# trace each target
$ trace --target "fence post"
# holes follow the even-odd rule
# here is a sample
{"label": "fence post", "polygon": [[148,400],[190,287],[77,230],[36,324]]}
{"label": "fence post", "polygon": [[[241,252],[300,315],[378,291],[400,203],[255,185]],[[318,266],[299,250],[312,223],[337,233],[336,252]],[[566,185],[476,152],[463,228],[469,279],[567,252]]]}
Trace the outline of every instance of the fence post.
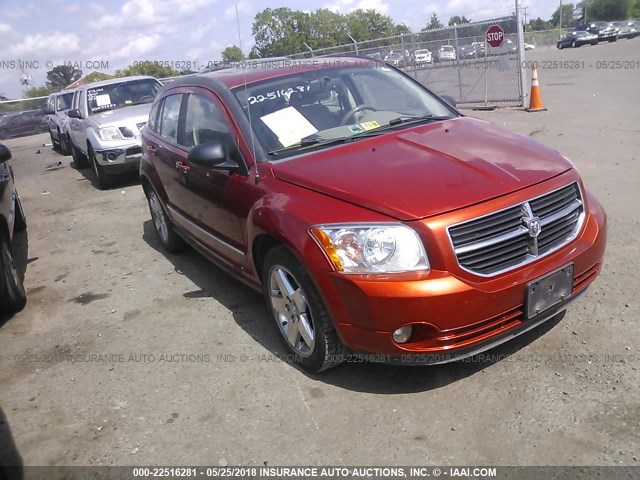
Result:
{"label": "fence post", "polygon": [[458,75],[459,95],[458,101],[462,101],[463,96],[462,91],[462,79],[460,62],[459,57],[459,53],[458,34],[457,29],[458,27],[456,23],[454,23],[454,27],[455,49],[455,55],[457,66]]}
{"label": "fence post", "polygon": [[517,51],[519,76],[520,96],[521,107],[525,107],[525,99],[527,96],[525,89],[526,82],[525,71],[523,67],[525,59],[524,40],[524,36],[521,9],[521,0],[515,0],[516,21],[517,25],[518,45]]}
{"label": "fence post", "polygon": [[347,32],[347,34],[352,41],[354,43],[356,56],[358,56],[359,55],[358,50],[358,44],[356,40],[352,37],[352,35]]}

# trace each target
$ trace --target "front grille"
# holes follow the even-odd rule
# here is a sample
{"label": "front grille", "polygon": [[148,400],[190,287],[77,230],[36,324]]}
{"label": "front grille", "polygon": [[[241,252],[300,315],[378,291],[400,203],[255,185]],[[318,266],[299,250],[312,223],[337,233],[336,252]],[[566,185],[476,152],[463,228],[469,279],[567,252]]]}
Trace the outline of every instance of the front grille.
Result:
{"label": "front grille", "polygon": [[582,225],[584,217],[584,208],[579,185],[575,182],[567,186],[528,201],[488,215],[449,227],[448,230],[459,265],[468,271],[487,276],[511,269],[551,252],[574,238]]}

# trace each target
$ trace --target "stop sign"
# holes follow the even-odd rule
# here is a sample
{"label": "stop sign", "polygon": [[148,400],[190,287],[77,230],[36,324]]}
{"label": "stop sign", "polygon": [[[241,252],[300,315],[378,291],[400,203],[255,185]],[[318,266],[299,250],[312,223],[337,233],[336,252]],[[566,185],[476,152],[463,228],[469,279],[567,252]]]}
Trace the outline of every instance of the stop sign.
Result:
{"label": "stop sign", "polygon": [[498,25],[492,25],[487,29],[486,34],[486,41],[490,46],[495,48],[499,47],[503,44],[504,40],[504,30]]}

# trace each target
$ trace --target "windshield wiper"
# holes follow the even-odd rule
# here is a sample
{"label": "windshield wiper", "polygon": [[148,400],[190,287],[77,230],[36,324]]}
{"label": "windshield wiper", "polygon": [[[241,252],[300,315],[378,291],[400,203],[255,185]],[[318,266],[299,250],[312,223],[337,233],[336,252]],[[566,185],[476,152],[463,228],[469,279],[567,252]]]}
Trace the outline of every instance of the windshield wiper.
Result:
{"label": "windshield wiper", "polygon": [[394,126],[402,124],[423,121],[438,121],[447,120],[453,117],[448,116],[422,115],[418,116],[404,115],[389,121],[388,126]]}
{"label": "windshield wiper", "polygon": [[363,134],[345,137],[324,139],[314,135],[301,139],[301,141],[293,145],[273,150],[268,152],[269,155],[278,155],[279,153],[297,149],[303,149],[315,146],[326,146],[334,144],[346,143],[360,139],[370,137],[381,135],[381,133],[375,133],[368,135],[370,132],[363,132]]}

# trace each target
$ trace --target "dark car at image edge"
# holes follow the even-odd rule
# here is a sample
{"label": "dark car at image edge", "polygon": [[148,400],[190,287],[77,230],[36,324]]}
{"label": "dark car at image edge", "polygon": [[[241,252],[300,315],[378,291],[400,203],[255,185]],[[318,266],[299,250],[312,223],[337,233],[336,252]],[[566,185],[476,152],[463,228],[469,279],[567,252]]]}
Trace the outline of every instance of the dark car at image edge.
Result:
{"label": "dark car at image edge", "polygon": [[275,327],[294,362],[315,373],[342,363],[347,352],[362,353],[375,360],[406,363],[444,363],[490,349],[560,314],[587,289],[601,271],[606,241],[606,216],[597,199],[587,191],[573,164],[561,155],[527,137],[489,123],[464,116],[411,77],[382,63],[375,68],[360,68],[361,59],[339,57],[339,68],[308,64],[270,67],[267,62],[246,70],[232,69],[180,79],[163,88],[154,101],[147,126],[142,131],[141,183],[148,200],[153,226],[165,250],[178,252],[186,242],[242,282],[264,293]]}
{"label": "dark car at image edge", "polygon": [[22,310],[26,303],[26,295],[22,279],[16,268],[13,243],[14,233],[26,229],[27,225],[20,198],[14,183],[14,173],[8,162],[11,157],[10,150],[4,145],[0,144],[0,314],[10,314]]}

